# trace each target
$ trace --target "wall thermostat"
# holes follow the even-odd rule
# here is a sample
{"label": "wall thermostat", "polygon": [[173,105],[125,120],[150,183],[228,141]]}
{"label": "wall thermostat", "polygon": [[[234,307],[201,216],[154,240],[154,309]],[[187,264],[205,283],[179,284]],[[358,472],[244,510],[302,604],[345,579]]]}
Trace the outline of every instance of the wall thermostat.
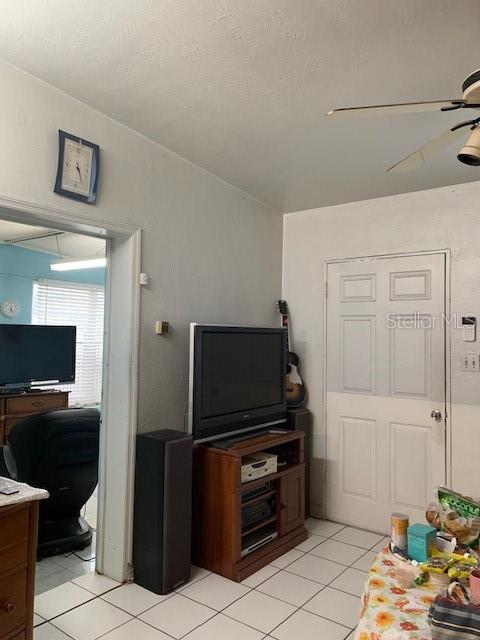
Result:
{"label": "wall thermostat", "polygon": [[155,327],[155,333],[158,335],[165,335],[170,332],[169,331],[169,322],[165,321],[157,321]]}
{"label": "wall thermostat", "polygon": [[463,342],[474,342],[476,339],[476,318],[472,315],[462,316],[462,326]]}

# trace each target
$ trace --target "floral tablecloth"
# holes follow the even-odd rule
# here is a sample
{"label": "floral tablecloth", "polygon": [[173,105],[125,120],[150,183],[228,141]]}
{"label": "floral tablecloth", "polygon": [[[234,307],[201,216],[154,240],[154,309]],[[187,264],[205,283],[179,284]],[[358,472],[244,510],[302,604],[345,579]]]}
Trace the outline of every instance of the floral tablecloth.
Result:
{"label": "floral tablecloth", "polygon": [[369,577],[365,585],[361,608],[360,620],[353,640],[431,640],[431,634],[427,616],[430,605],[440,589],[429,585],[406,589],[401,588],[395,576],[395,570],[405,565],[394,557],[387,546],[383,551],[378,554],[370,570]]}

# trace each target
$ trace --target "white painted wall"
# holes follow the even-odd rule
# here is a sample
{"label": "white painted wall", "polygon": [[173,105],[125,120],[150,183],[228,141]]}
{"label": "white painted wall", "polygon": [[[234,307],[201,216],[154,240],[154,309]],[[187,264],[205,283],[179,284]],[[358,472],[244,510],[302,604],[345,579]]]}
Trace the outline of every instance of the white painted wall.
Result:
{"label": "white painted wall", "polygon": [[[283,295],[290,305],[295,347],[302,361],[302,369],[309,393],[309,406],[314,416],[313,510],[317,513],[323,512],[321,484],[324,467],[325,435],[323,421],[323,396],[324,264],[326,260],[427,250],[452,249],[451,286],[451,311],[462,315],[469,311],[480,317],[480,181],[466,184],[300,212],[284,215]],[[480,336],[476,344],[461,342],[461,331],[452,330],[452,484],[458,490],[478,496],[478,453],[480,449],[480,373],[460,373],[460,353],[480,353]]]}
{"label": "white painted wall", "polygon": [[[139,404],[139,430],[165,427],[182,428],[187,401],[188,325],[190,321],[231,323],[270,324],[278,322],[273,305],[281,290],[282,219],[278,213],[216,177],[54,88],[0,60],[0,82],[3,90],[0,105],[0,195],[44,206],[64,209],[66,213],[77,214],[92,222],[106,221],[137,225],[142,228],[142,269],[151,275],[151,285],[141,291],[141,310]],[[59,128],[98,143],[102,149],[101,187],[97,206],[89,206],[54,194]],[[171,321],[171,334],[167,337],[154,336],[154,323],[158,318]]]}

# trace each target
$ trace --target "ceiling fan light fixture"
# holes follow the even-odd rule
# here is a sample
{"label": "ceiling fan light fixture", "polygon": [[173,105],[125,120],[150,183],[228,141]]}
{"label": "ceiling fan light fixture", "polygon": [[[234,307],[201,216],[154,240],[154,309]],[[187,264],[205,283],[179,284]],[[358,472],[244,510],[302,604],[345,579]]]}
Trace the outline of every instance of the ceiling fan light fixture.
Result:
{"label": "ceiling fan light fixture", "polygon": [[480,166],[480,129],[478,126],[474,128],[465,145],[460,151],[457,156],[458,160],[463,163],[472,166]]}

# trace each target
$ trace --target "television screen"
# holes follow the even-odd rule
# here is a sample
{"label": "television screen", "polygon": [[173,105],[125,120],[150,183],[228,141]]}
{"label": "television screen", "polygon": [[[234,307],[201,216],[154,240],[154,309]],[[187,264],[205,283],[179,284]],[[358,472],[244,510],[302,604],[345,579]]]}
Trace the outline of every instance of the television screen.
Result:
{"label": "television screen", "polygon": [[192,337],[191,372],[191,427],[195,440],[203,439],[252,427],[284,414],[285,408],[286,333],[284,328],[223,327],[211,325],[194,325]]}
{"label": "television screen", "polygon": [[76,327],[72,326],[11,325],[0,325],[0,385],[28,386],[32,383],[58,382],[67,383],[73,383],[75,379]]}

